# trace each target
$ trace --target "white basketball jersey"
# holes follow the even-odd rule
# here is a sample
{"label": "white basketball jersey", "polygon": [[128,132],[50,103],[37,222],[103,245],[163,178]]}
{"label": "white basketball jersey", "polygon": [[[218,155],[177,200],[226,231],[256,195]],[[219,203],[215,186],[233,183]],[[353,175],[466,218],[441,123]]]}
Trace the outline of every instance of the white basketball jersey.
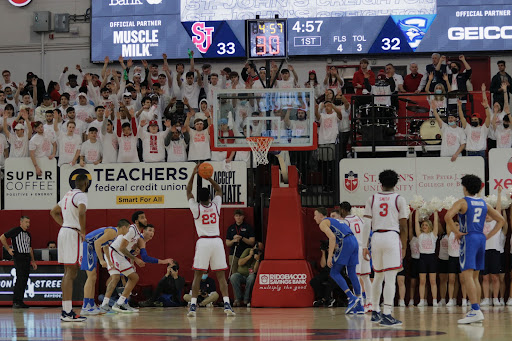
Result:
{"label": "white basketball jersey", "polygon": [[129,252],[141,237],[142,236],[138,229],[136,225],[132,224],[133,225],[130,225],[128,233],[125,235],[121,235],[117,236],[113,243],[112,242],[111,247],[115,249],[116,251],[121,252],[121,244],[123,239],[127,240],[128,244],[126,248]]}
{"label": "white basketball jersey", "polygon": [[407,204],[404,198],[397,193],[391,192],[379,192],[370,197],[367,201],[364,214],[372,217],[372,231],[385,230],[392,230],[400,233],[399,219],[408,218]]}
{"label": "white basketball jersey", "polygon": [[345,217],[345,219],[348,223],[349,226],[352,231],[352,232],[357,239],[360,246],[363,245],[362,242],[362,230],[364,227],[364,223],[360,217],[353,215],[349,215]]}
{"label": "white basketball jersey", "polygon": [[206,236],[220,236],[219,220],[220,218],[220,210],[222,202],[222,198],[219,196],[215,196],[208,206],[204,206],[193,199],[189,199],[189,206],[193,214],[195,224],[197,233],[199,237]]}
{"label": "white basketball jersey", "polygon": [[78,208],[80,204],[84,204],[87,209],[87,195],[79,189],[75,189],[68,191],[62,199],[58,204],[61,208],[63,220],[63,226],[73,228],[80,230],[81,229],[79,219],[79,212]]}

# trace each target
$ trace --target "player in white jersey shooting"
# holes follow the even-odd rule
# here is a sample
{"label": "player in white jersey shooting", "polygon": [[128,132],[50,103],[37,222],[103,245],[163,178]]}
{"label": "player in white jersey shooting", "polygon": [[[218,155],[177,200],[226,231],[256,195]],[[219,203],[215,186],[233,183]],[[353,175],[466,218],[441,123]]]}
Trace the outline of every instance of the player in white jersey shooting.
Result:
{"label": "player in white jersey shooting", "polygon": [[68,322],[81,322],[86,320],[86,318],[75,314],[72,308],[72,302],[73,282],[77,275],[82,259],[82,242],[86,233],[86,221],[87,199],[86,193],[89,185],[89,180],[85,174],[79,174],[75,180],[75,189],[68,191],[59,203],[52,209],[50,213],[53,218],[61,227],[58,236],[58,262],[64,265],[64,273],[61,284],[62,292],[62,306],[61,321]]}
{"label": "player in white jersey shooting", "polygon": [[[398,174],[392,170],[385,170],[379,174],[379,180],[382,186],[382,191],[371,196],[366,203],[364,214],[363,243],[363,256],[369,261],[368,238],[372,229],[374,233],[371,241],[373,266],[375,273],[372,289],[372,302],[374,303],[371,322],[380,322],[380,326],[401,326],[402,322],[393,318],[391,314],[395,293],[396,278],[397,274],[402,268],[402,261],[407,239],[407,221],[409,210],[405,199],[393,191],[398,181]],[[385,280],[383,314],[381,314],[379,305],[382,292],[382,285]]]}
{"label": "player in white jersey shooting", "polygon": [[230,304],[227,282],[225,276],[225,270],[227,270],[227,265],[223,241],[220,237],[219,220],[220,222],[220,212],[222,201],[222,190],[219,184],[211,178],[205,179],[210,182],[215,192],[215,196],[213,200],[210,199],[210,190],[207,188],[201,188],[198,192],[198,203],[194,198],[192,191],[194,178],[198,171],[199,164],[194,169],[187,186],[187,197],[194,219],[197,234],[199,238],[196,244],[196,250],[194,258],[193,267],[195,271],[192,287],[192,294],[191,303],[188,315],[192,317],[196,316],[196,307],[202,276],[210,267],[212,271],[216,272],[224,303],[224,312],[229,316],[234,316],[235,314]]}
{"label": "player in white jersey shooting", "polygon": [[362,241],[362,232],[364,225],[363,220],[358,216],[351,214],[351,210],[352,206],[349,202],[345,201],[340,203],[340,209],[332,212],[331,217],[333,213],[339,215],[339,219],[343,219],[347,221],[350,228],[358,240],[359,248],[359,263],[356,267],[356,273],[362,285],[362,291],[365,302],[364,303],[365,312],[370,312],[373,310],[371,301],[372,289],[370,278],[371,271],[370,262],[363,257],[363,245],[367,245]]}

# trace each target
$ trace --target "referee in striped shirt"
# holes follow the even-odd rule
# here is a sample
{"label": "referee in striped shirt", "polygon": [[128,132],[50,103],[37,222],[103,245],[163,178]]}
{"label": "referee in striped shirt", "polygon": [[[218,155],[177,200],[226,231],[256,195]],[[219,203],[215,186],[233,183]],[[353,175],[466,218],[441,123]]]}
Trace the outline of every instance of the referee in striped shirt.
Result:
{"label": "referee in striped shirt", "polygon": [[[23,301],[25,289],[28,281],[30,270],[30,266],[32,263],[33,270],[37,269],[32,248],[31,247],[31,234],[27,231],[30,225],[30,219],[27,215],[20,218],[20,226],[13,228],[0,236],[0,240],[3,245],[11,256],[13,256],[14,264],[16,271],[16,280],[13,297],[13,308],[29,308]],[[13,249],[10,248],[7,242],[8,237],[12,240]]]}

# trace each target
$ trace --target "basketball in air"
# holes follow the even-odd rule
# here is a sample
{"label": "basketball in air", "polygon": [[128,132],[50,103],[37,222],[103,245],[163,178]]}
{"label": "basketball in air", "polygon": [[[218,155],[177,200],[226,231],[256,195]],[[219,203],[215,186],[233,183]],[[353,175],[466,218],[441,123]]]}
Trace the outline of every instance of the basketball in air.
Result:
{"label": "basketball in air", "polygon": [[202,163],[201,163],[198,169],[198,173],[202,178],[207,179],[212,177],[214,171],[213,167],[210,163],[204,162]]}

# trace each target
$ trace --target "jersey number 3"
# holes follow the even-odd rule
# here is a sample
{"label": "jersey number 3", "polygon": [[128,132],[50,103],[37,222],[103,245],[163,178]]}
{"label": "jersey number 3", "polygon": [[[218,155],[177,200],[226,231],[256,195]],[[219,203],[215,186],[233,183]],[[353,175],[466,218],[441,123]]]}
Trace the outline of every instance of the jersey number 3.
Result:
{"label": "jersey number 3", "polygon": [[380,216],[385,217],[388,215],[388,205],[387,203],[383,203],[381,204],[380,205],[381,211],[379,213]]}
{"label": "jersey number 3", "polygon": [[214,224],[217,222],[217,217],[216,213],[211,213],[210,215],[206,214],[202,215],[202,223],[203,225]]}

